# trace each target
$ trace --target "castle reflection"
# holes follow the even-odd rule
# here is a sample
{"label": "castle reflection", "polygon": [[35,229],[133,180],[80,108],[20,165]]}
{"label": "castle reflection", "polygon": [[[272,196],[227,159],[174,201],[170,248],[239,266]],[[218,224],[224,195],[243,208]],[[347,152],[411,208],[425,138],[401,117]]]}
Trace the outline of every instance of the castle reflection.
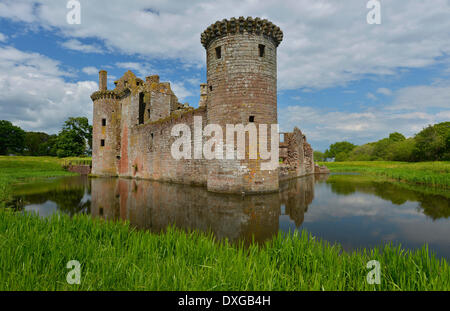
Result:
{"label": "castle reflection", "polygon": [[280,193],[245,196],[222,194],[208,192],[204,188],[142,180],[115,178],[95,178],[91,180],[91,213],[93,217],[99,217],[109,220],[128,220],[133,227],[159,232],[171,225],[187,230],[198,230],[206,232],[211,232],[219,239],[227,238],[231,241],[243,240],[245,242],[255,241],[262,242],[276,235],[279,230],[279,219],[282,209],[299,227],[303,222],[305,213],[314,197],[314,176],[308,176],[280,183]]}

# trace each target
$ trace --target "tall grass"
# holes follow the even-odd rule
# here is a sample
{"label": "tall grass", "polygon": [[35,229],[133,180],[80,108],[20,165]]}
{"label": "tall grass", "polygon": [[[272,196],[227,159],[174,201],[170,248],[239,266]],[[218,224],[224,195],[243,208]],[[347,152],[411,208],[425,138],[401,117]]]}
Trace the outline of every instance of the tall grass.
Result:
{"label": "tall grass", "polygon": [[376,175],[383,176],[389,179],[397,181],[406,182],[414,184],[419,184],[441,188],[450,188],[450,162],[446,161],[434,162],[417,162],[417,163],[386,161],[356,161],[352,162],[330,162],[320,163],[325,165],[333,172],[358,172],[369,175]]}
{"label": "tall grass", "polygon": [[[304,232],[286,236],[281,233],[271,241],[262,246],[254,245],[246,248],[241,245],[233,246],[225,242],[216,242],[212,236],[196,232],[186,233],[173,228],[160,235],[142,231],[134,231],[127,223],[96,221],[85,215],[77,215],[71,218],[65,215],[57,215],[43,219],[33,214],[17,214],[0,210],[0,290],[303,290],[450,290],[450,273],[447,261],[430,255],[426,246],[416,251],[407,251],[392,245],[351,253],[343,252],[339,245],[331,245],[315,238]],[[71,260],[78,260],[81,264],[81,285],[70,285],[66,282],[67,264]],[[381,284],[368,284],[365,279],[368,272],[366,265],[369,260],[378,260],[381,265]]]}

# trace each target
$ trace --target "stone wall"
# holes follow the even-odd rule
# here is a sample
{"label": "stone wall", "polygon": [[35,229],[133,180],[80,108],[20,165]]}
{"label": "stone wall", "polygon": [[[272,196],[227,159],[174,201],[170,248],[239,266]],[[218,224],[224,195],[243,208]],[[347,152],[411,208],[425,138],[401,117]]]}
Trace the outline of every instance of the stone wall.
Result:
{"label": "stone wall", "polygon": [[[254,193],[279,191],[279,179],[292,178],[315,173],[313,150],[300,130],[296,127],[293,132],[285,134],[285,141],[280,146],[281,167],[270,170],[261,170],[263,161],[258,149],[257,159],[249,159],[249,142],[246,134],[245,159],[238,159],[236,142],[231,146],[235,153],[234,159],[225,159],[227,138],[225,132],[227,124],[255,125],[258,132],[260,124],[268,125],[268,150],[271,145],[270,125],[277,124],[277,48],[284,36],[279,28],[266,20],[254,19],[250,17],[220,21],[208,27],[201,36],[201,41],[206,50],[207,58],[207,84],[201,84],[199,108],[195,109],[179,103],[168,82],[161,82],[158,75],[147,76],[145,82],[129,71],[116,81],[114,90],[107,90],[107,72],[102,70],[99,74],[100,90],[90,95],[94,103],[93,124],[93,151],[92,174],[97,175],[113,175],[125,177],[141,178],[206,186],[208,190],[215,192],[240,193]],[[202,117],[202,129],[211,124],[218,124],[223,130],[224,146],[215,146],[223,149],[224,159],[174,159],[171,152],[172,145],[176,138],[171,135],[172,126],[183,123],[189,126],[193,138],[195,117]],[[194,142],[192,138],[191,149],[194,154]]]}
{"label": "stone wall", "polygon": [[[261,124],[277,124],[277,72],[276,51],[277,45],[271,37],[249,32],[245,29],[233,33],[229,30],[225,35],[212,38],[205,43],[207,58],[207,79],[208,91],[207,112],[208,124],[220,124],[224,129],[226,124],[247,124],[252,121],[257,127]],[[247,159],[243,160],[217,160],[208,162],[208,189],[214,191],[237,192],[268,192],[278,190],[278,170],[261,170],[261,160],[258,154],[258,159],[252,160]],[[268,134],[268,146],[271,144],[270,134]],[[260,55],[260,47],[265,50]]]}

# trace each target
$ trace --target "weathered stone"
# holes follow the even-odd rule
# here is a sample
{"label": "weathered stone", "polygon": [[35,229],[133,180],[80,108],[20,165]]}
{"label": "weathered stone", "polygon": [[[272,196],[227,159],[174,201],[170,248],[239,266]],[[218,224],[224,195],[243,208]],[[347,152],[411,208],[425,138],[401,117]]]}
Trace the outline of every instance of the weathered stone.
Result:
{"label": "weathered stone", "polygon": [[[281,30],[266,20],[239,17],[214,23],[200,36],[207,53],[207,83],[200,86],[200,101],[197,109],[181,104],[171,89],[170,83],[161,82],[158,75],[149,76],[144,80],[138,78],[129,70],[123,77],[116,81],[114,90],[107,90],[107,71],[99,71],[100,89],[91,95],[93,102],[93,148],[92,171],[93,175],[134,177],[188,184],[202,185],[215,192],[254,193],[278,191],[280,178],[291,178],[314,173],[313,151],[298,127],[291,133],[285,133],[285,142],[280,145],[280,168],[271,170],[261,170],[261,159],[245,159],[221,160],[189,159],[175,160],[171,154],[171,146],[175,139],[171,134],[172,126],[181,123],[188,125],[194,134],[194,116],[202,117],[203,128],[208,124],[219,124],[224,130],[226,124],[247,124],[253,121],[257,127],[261,124],[277,124],[277,76],[276,49],[283,37]],[[247,139],[246,154],[250,150]],[[268,146],[272,145],[268,134]]]}

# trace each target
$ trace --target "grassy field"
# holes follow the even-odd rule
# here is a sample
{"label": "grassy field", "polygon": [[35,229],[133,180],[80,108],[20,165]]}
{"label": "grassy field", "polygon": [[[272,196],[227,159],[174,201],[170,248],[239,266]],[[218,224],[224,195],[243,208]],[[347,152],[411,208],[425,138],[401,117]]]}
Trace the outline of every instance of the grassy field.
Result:
{"label": "grassy field", "polygon": [[325,165],[333,172],[358,172],[369,175],[376,175],[385,177],[392,180],[410,183],[431,186],[439,188],[450,188],[450,162],[416,162],[418,163],[400,162],[374,161],[356,161],[354,162],[321,162],[320,165]]}
{"label": "grassy field", "polygon": [[11,185],[22,181],[37,178],[59,176],[69,176],[74,174],[63,170],[62,166],[64,159],[60,159],[53,157],[37,157],[17,156],[13,157],[9,156],[0,156],[0,207],[4,205],[5,201],[9,199],[11,194]]}
{"label": "grassy field", "polygon": [[[43,219],[35,215],[0,211],[0,290],[302,290],[450,290],[450,272],[448,264],[444,259],[439,260],[428,254],[427,247],[411,252],[389,245],[367,251],[347,253],[342,251],[341,247],[318,240],[304,232],[300,235],[283,236],[280,232],[278,237],[262,246],[253,245],[248,248],[216,242],[211,236],[195,232],[187,233],[170,228],[167,233],[159,235],[143,231],[135,231],[126,223],[95,220],[85,215],[78,215],[72,218],[62,215]],[[66,266],[69,260],[78,260],[81,265],[81,285],[71,285],[66,282],[68,270]],[[368,284],[366,278],[368,271],[366,265],[369,260],[379,260],[381,269],[381,284]]]}

